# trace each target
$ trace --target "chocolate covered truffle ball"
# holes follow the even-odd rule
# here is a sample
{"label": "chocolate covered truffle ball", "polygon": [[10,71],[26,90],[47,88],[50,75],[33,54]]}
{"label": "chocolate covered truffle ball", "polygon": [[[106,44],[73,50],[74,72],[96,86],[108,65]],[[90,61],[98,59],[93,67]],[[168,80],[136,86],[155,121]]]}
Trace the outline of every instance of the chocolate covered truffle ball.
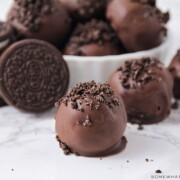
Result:
{"label": "chocolate covered truffle ball", "polygon": [[98,84],[93,81],[92,82],[82,83],[78,84],[75,88],[71,89],[66,96],[61,99],[57,104],[58,110],[56,117],[56,125],[57,139],[59,143],[65,154],[73,153],[78,155],[85,156],[94,157],[110,155],[119,152],[124,149],[126,144],[126,140],[123,136],[126,126],[127,122],[127,118],[125,110],[124,105],[121,99],[115,95],[108,84]]}
{"label": "chocolate covered truffle ball", "polygon": [[170,71],[173,77],[174,81],[174,88],[173,93],[174,91],[174,97],[178,99],[180,98],[180,50],[178,50],[177,53],[173,59],[169,67],[169,71]]}
{"label": "chocolate covered truffle ball", "polygon": [[58,0],[15,0],[15,2],[9,13],[8,18],[10,22],[12,25],[23,38],[29,38],[38,39],[42,40],[47,41],[56,45],[61,45],[65,38],[68,34],[70,30],[70,25],[71,21],[66,10]]}
{"label": "chocolate covered truffle ball", "polygon": [[98,17],[102,17],[104,13],[105,8],[107,0],[59,0],[66,8],[70,14],[72,18],[76,20],[77,21],[85,21]]}
{"label": "chocolate covered truffle ball", "polygon": [[109,80],[109,83],[112,88],[124,101],[129,122],[140,124],[150,124],[157,123],[164,120],[170,113],[171,106],[171,102],[173,86],[173,81],[171,75],[167,69],[157,60],[152,58],[143,58],[138,60],[127,61],[120,66],[117,71],[112,74]]}
{"label": "chocolate covered truffle ball", "polygon": [[95,20],[93,20],[85,24],[79,24],[74,31],[68,42],[64,51],[64,54],[69,55],[90,56],[96,56],[115,55],[120,54],[125,51],[124,50],[115,33],[107,23],[103,21]]}
{"label": "chocolate covered truffle ball", "polygon": [[145,0],[112,0],[108,3],[106,15],[112,26],[117,33],[119,37],[128,51],[132,52],[151,49],[161,44],[167,34],[167,30],[165,26],[169,19],[169,13],[162,13],[155,5],[155,1]]}

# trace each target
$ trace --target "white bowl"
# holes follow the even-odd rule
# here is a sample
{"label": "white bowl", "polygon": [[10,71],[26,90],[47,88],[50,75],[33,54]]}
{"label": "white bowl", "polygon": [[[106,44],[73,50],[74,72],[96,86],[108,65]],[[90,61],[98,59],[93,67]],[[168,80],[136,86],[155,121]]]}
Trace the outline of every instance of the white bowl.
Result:
{"label": "white bowl", "polygon": [[94,80],[97,82],[106,82],[108,79],[111,73],[116,69],[117,69],[120,64],[121,63],[127,60],[145,57],[155,57],[157,58],[166,65],[168,64],[169,59],[167,59],[168,55],[169,48],[171,47],[173,37],[171,32],[169,32],[168,36],[161,45],[155,48],[150,50],[137,52],[135,53],[131,53],[120,55],[107,56],[95,57],[91,57],[71,56],[64,56],[65,61],[67,62],[69,67],[70,73],[70,87],[72,87],[78,83],[81,82],[85,82],[89,81]]}

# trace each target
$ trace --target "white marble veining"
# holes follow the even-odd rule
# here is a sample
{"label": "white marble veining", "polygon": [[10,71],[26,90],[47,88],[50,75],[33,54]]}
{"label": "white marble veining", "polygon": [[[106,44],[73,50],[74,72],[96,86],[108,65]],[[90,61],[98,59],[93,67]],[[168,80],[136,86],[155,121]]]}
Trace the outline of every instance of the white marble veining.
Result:
{"label": "white marble veining", "polygon": [[[33,115],[20,112],[11,107],[5,107],[0,110],[0,179],[5,180],[27,180],[57,180],[61,179],[72,180],[94,180],[98,179],[111,180],[126,180],[130,179],[145,180],[151,179],[151,175],[155,175],[155,171],[158,169],[162,170],[163,174],[172,175],[180,174],[180,120],[179,118],[180,110],[172,112],[171,116],[165,121],[157,125],[144,126],[145,129],[141,131],[137,130],[137,126],[129,124],[126,131],[126,135],[128,142],[126,149],[120,154],[100,159],[101,158],[91,158],[77,157],[73,155],[69,156],[65,156],[59,148],[58,144],[55,139],[54,124],[54,110],[41,115]],[[154,160],[149,162],[144,159]]]}
{"label": "white marble veining", "polygon": [[[100,159],[101,158],[88,158],[72,156],[65,156],[59,148],[58,144],[55,139],[54,122],[54,118],[55,110],[39,115],[35,115],[23,113],[11,107],[5,107],[0,109],[0,180],[149,180],[154,179],[150,176],[155,175],[155,171],[159,169],[163,172],[162,175],[176,175],[180,176],[180,109],[172,112],[169,118],[163,122],[156,125],[145,126],[143,131],[137,130],[137,125],[128,125],[125,136],[126,135],[128,142],[126,149],[120,154]],[[180,39],[180,28],[179,23],[180,11],[180,0],[160,0],[159,3],[164,9],[170,9],[173,16],[169,26],[173,31],[175,35],[174,43],[169,53],[169,57],[172,57],[176,50],[180,45],[179,41]],[[8,6],[12,0],[0,0],[0,18],[3,18],[6,11],[6,3]],[[150,159],[149,163],[144,159]],[[180,179],[180,178],[172,178],[174,179]]]}

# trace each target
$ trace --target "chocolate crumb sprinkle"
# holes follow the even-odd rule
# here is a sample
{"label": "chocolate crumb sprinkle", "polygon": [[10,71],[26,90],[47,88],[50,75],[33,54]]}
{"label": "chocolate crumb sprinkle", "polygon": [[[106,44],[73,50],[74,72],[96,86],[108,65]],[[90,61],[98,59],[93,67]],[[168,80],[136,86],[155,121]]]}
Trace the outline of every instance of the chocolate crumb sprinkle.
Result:
{"label": "chocolate crumb sprinkle", "polygon": [[56,136],[56,139],[59,143],[60,147],[63,151],[65,155],[68,155],[72,153],[71,149],[64,143],[60,140],[58,136]]}
{"label": "chocolate crumb sprinkle", "polygon": [[161,63],[156,59],[154,58],[143,58],[139,60],[127,61],[125,62],[123,66],[116,70],[121,73],[120,74],[119,78],[122,85],[125,89],[135,89],[139,88],[143,89],[143,85],[144,85],[154,80],[155,80],[155,76],[154,76],[152,71],[152,67],[159,68],[160,68]]}
{"label": "chocolate crumb sprinkle", "polygon": [[30,32],[36,32],[39,30],[42,23],[42,21],[41,17],[44,15],[51,15],[54,11],[53,5],[52,4],[52,0],[15,0],[16,4],[17,4],[16,9],[13,9],[17,12],[11,15],[10,20],[12,21],[15,19],[26,27],[28,27]]}
{"label": "chocolate crumb sprinkle", "polygon": [[80,121],[80,124],[84,126],[85,127],[92,126],[92,122],[90,118],[91,117],[87,115],[85,120]]}
{"label": "chocolate crumb sprinkle", "polygon": [[[94,82],[96,81],[90,81],[92,82],[80,83],[75,86],[75,88],[71,89],[70,90],[67,95],[60,99],[58,103],[56,103],[56,106],[61,104],[62,103],[66,105],[67,106],[69,102],[71,105],[72,109],[79,111],[84,112],[84,108],[80,108],[79,107],[79,103],[77,102],[81,101],[81,106],[82,104],[82,103],[86,106],[90,107],[91,110],[97,110],[100,108],[101,104],[104,104],[108,106],[111,111],[113,107],[118,106],[120,105],[119,101],[114,93],[111,89],[109,84],[105,83],[106,84],[96,83]],[[91,124],[90,119],[89,117],[85,119],[88,120],[88,121],[84,124],[89,126]]]}
{"label": "chocolate crumb sprinkle", "polygon": [[89,22],[84,24],[79,24],[76,28],[71,37],[67,45],[67,48],[69,45],[72,49],[72,55],[82,56],[84,55],[81,50],[81,48],[83,45],[87,45],[93,43],[97,43],[101,46],[106,42],[113,42],[115,45],[120,46],[120,42],[119,42],[116,34],[112,29],[106,22],[94,19]]}
{"label": "chocolate crumb sprinkle", "polygon": [[163,173],[161,172],[163,171],[159,170],[154,171],[158,174]]}

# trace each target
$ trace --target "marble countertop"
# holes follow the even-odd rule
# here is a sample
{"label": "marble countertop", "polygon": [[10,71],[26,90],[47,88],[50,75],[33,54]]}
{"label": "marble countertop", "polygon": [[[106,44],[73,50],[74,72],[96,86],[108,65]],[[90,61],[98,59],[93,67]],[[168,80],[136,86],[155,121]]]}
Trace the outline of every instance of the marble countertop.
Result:
{"label": "marble countertop", "polygon": [[[137,130],[137,126],[128,124],[125,136],[127,137],[128,143],[125,151],[117,155],[104,158],[91,158],[77,157],[73,155],[69,156],[64,156],[63,152],[59,149],[59,146],[55,139],[54,122],[55,109],[42,115],[36,115],[19,112],[19,111],[11,107],[5,107],[0,109],[0,180],[84,180],[140,180],[163,179],[170,179],[166,176],[171,176],[171,179],[180,179],[180,109],[173,111],[168,119],[161,123],[156,125],[144,126],[144,131]],[[179,23],[180,11],[180,0],[159,0],[159,3],[162,8],[171,10],[172,19],[169,25],[174,34],[174,42],[169,51],[169,57],[172,57],[177,49],[180,45],[180,27]],[[3,19],[11,1],[12,0],[0,1],[0,18]],[[162,170],[161,174],[154,173],[157,170]]]}
{"label": "marble countertop", "polygon": [[[180,179],[180,120],[179,118],[180,110],[173,111],[170,117],[165,121],[157,125],[145,126],[145,129],[141,131],[137,130],[137,126],[129,124],[125,134],[128,140],[128,143],[125,151],[117,155],[104,158],[91,158],[77,157],[73,155],[69,156],[65,156],[59,148],[59,146],[55,139],[54,124],[54,110],[51,111],[42,115],[35,115],[23,113],[10,107],[5,107],[0,110],[0,179],[3,180],[59,180],[59,179],[66,180],[95,180],[99,179],[108,180],[127,180],[131,179],[136,180],[148,180],[157,175],[159,175],[154,172],[159,169],[162,171],[162,175],[178,175]],[[146,159],[150,160],[147,163]]]}

